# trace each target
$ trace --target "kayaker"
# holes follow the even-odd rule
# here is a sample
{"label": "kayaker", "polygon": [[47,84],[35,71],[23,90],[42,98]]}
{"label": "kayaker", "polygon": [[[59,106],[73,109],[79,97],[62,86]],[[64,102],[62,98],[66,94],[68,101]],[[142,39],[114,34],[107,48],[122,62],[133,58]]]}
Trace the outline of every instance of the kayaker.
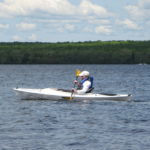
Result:
{"label": "kayaker", "polygon": [[73,88],[73,92],[78,94],[82,94],[89,93],[93,90],[93,77],[90,77],[90,73],[87,71],[82,71],[79,75],[79,76],[81,80],[81,82],[80,82],[76,80],[74,80],[74,83],[77,87],[77,89]]}

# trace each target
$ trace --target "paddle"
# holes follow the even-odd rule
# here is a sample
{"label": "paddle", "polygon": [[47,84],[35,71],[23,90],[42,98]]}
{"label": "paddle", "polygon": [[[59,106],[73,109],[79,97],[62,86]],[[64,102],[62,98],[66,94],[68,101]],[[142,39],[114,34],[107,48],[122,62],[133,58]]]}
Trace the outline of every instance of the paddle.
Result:
{"label": "paddle", "polygon": [[[72,95],[73,97],[74,91],[71,92],[71,97],[62,97],[67,100],[72,100],[73,99]],[[75,72],[76,78],[77,81],[79,75],[81,72],[81,71],[77,69]],[[75,88],[75,84],[74,82],[74,87],[72,88]]]}
{"label": "paddle", "polygon": [[[76,77],[76,81],[78,79],[79,75],[81,72],[81,71],[77,69],[75,73]],[[74,91],[72,91],[71,94],[70,100],[74,98],[72,97],[74,93]],[[74,82],[74,87],[72,88],[75,88],[75,84]]]}

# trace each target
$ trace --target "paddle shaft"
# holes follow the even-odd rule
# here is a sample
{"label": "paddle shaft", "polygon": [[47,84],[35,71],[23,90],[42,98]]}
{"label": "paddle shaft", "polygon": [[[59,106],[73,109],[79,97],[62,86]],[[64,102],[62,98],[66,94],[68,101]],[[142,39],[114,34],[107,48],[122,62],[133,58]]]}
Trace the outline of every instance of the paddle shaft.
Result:
{"label": "paddle shaft", "polygon": [[[81,71],[77,69],[76,72],[76,80],[77,80],[79,75],[81,72]],[[73,93],[74,95],[74,90],[72,90],[70,99],[72,99]],[[75,88],[75,84],[74,82],[74,87],[72,88]]]}
{"label": "paddle shaft", "polygon": [[[71,95],[70,99],[72,99],[72,97],[74,93],[73,89]],[[76,76],[76,81],[78,78],[78,76]],[[74,87],[72,88],[75,88],[75,84],[74,82]]]}

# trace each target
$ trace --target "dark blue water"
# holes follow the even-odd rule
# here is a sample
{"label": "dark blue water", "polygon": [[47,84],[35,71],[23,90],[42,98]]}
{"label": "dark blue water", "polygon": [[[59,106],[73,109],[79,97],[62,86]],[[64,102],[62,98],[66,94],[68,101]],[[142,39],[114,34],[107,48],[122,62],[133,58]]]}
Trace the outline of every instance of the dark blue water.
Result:
{"label": "dark blue water", "polygon": [[[150,150],[150,65],[0,65],[0,150],[78,150],[143,150]],[[95,92],[98,93],[102,92],[121,93],[129,93],[133,95],[132,101],[128,102],[100,101],[88,101],[84,102],[64,101],[53,101],[47,100],[43,101],[37,100],[22,100],[18,99],[12,89],[14,87],[39,88],[55,87],[56,88],[72,88],[76,69],[89,70],[95,78]]]}

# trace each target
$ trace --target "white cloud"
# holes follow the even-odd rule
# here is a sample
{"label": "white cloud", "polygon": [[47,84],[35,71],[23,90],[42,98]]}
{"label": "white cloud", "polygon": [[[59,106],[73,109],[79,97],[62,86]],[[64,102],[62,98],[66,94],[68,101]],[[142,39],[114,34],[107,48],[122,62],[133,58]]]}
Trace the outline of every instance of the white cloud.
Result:
{"label": "white cloud", "polygon": [[139,10],[141,9],[137,6],[133,6],[129,5],[130,6],[126,6],[126,9],[131,16],[136,19],[137,18],[138,20],[140,16],[140,18],[143,17],[143,15],[144,15],[142,10]]}
{"label": "white cloud", "polygon": [[83,0],[80,5],[79,8],[79,12],[80,10],[82,14],[87,15],[94,15],[92,14],[97,15],[102,17],[106,17],[114,15],[113,14],[108,12],[107,9],[99,5],[94,4],[88,0]]}
{"label": "white cloud", "polygon": [[15,35],[12,37],[13,41],[21,41],[23,39],[20,37],[21,36]]}
{"label": "white cloud", "polygon": [[93,4],[91,1],[87,0],[82,0],[80,4],[78,5],[74,5],[69,2],[69,0],[5,0],[2,2],[0,2],[0,16],[6,17],[7,16],[11,17],[16,16],[21,16],[32,15],[36,12],[38,12],[38,14],[41,12],[54,15],[90,15],[97,15],[101,17],[105,17],[112,16],[112,13],[111,13],[105,8],[99,5]]}
{"label": "white cloud", "polygon": [[65,27],[66,30],[70,31],[74,31],[75,27],[73,24],[66,24]]}
{"label": "white cloud", "polygon": [[47,23],[78,23],[81,21],[78,19],[69,19],[71,20],[67,19],[58,19],[60,20],[54,19],[49,20],[51,19],[46,20],[48,19],[39,19],[38,22]]}
{"label": "white cloud", "polygon": [[8,29],[9,28],[9,24],[0,24],[0,29]]}
{"label": "white cloud", "polygon": [[135,5],[129,5],[125,7],[125,8],[129,14],[130,14],[133,19],[139,20],[140,19],[141,20],[150,18],[150,0],[138,0],[138,3]]}
{"label": "white cloud", "polygon": [[31,34],[28,38],[30,39],[28,40],[35,41],[37,40],[37,36],[35,34]]}
{"label": "white cloud", "polygon": [[139,7],[143,8],[144,9],[150,9],[150,0],[139,0],[139,4],[138,2]]}
{"label": "white cloud", "polygon": [[[63,25],[58,27],[57,30],[57,31],[61,32],[70,31],[74,31],[75,29],[75,25],[71,24],[65,24]],[[57,27],[57,26],[56,25],[56,27]]]}
{"label": "white cloud", "polygon": [[98,34],[103,34],[110,35],[112,32],[112,30],[110,26],[98,26],[95,28],[95,32]]}
{"label": "white cloud", "polygon": [[150,20],[145,23],[148,25],[150,25]]}
{"label": "white cloud", "polygon": [[20,30],[31,30],[36,28],[36,25],[34,24],[22,22],[22,23],[16,25],[16,27]]}
{"label": "white cloud", "polygon": [[85,32],[89,32],[89,33],[93,32],[93,29],[92,28],[87,26],[88,27],[86,27],[82,30]]}
{"label": "white cloud", "polygon": [[72,14],[76,10],[74,6],[66,0],[4,0],[4,2],[0,2],[0,12],[1,16],[13,16],[24,15],[28,15],[36,11],[41,11],[50,13],[55,14]]}
{"label": "white cloud", "polygon": [[136,23],[129,19],[126,19],[122,21],[118,20],[117,19],[116,24],[123,25],[129,29],[137,30],[141,29]]}
{"label": "white cloud", "polygon": [[64,32],[66,30],[62,27],[58,27],[57,30],[59,32]]}
{"label": "white cloud", "polygon": [[93,24],[110,24],[110,21],[109,20],[101,19],[90,19],[89,18],[88,23]]}

